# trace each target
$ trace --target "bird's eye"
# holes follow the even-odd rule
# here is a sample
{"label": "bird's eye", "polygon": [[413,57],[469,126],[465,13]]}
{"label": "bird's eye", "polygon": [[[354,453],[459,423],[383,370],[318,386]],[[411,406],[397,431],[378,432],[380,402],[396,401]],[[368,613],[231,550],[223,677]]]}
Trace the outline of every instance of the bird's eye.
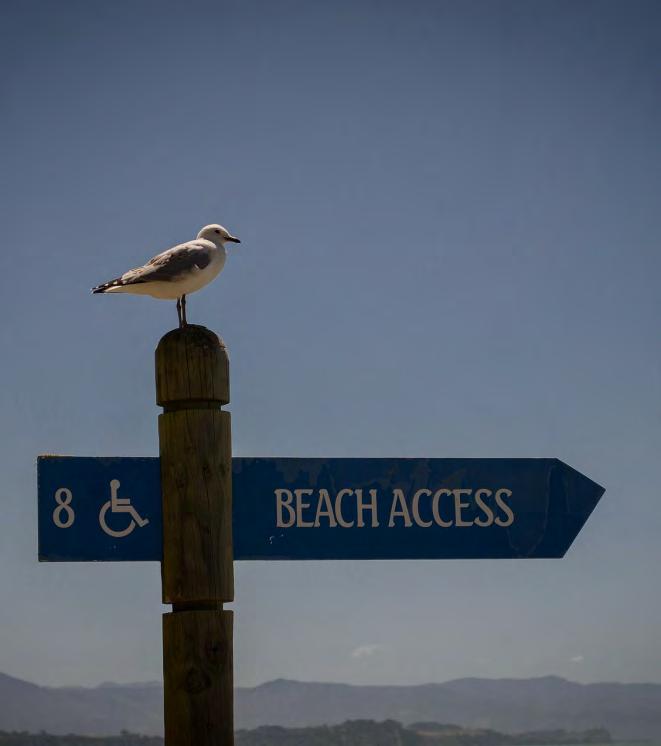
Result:
{"label": "bird's eye", "polygon": [[214,231],[216,234],[220,234],[220,230],[216,229]]}

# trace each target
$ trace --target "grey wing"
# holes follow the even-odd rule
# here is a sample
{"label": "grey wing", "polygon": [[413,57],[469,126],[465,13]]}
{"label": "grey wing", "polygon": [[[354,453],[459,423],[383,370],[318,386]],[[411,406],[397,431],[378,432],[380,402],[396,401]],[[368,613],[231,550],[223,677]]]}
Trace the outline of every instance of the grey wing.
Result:
{"label": "grey wing", "polygon": [[126,272],[121,279],[123,284],[133,284],[158,281],[165,282],[171,282],[193,271],[203,269],[211,262],[211,252],[213,245],[203,241],[191,241],[172,248],[154,257],[144,266]]}

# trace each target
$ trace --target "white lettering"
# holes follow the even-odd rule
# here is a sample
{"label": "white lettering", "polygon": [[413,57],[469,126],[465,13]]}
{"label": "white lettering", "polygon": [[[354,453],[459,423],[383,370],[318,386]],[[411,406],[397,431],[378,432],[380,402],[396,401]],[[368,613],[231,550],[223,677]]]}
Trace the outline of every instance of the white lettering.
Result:
{"label": "white lettering", "polygon": [[476,526],[487,527],[492,525],[494,521],[494,514],[490,507],[486,504],[482,498],[482,495],[489,498],[492,494],[492,491],[488,489],[478,489],[475,493],[475,501],[480,509],[484,512],[487,518],[477,517],[474,522]]}
{"label": "white lettering", "polygon": [[[395,524],[395,517],[404,517],[404,527],[411,527],[412,523],[406,503],[404,494],[401,489],[394,489],[389,521],[388,526],[393,528]],[[396,510],[398,504],[400,509]]]}
{"label": "white lettering", "polygon": [[344,528],[349,528],[355,526],[353,521],[349,522],[344,520],[342,513],[342,500],[345,495],[349,495],[353,494],[353,490],[349,489],[342,489],[337,493],[335,501],[335,512],[337,519],[339,525]]}
{"label": "white lettering", "polygon": [[440,526],[446,528],[452,527],[453,523],[452,521],[444,521],[440,515],[439,504],[441,496],[448,496],[452,495],[452,491],[446,488],[440,488],[434,495],[432,503],[432,512],[435,523]]}
{"label": "white lettering", "polygon": [[[404,489],[393,489],[388,524],[389,528],[418,526],[422,528],[429,528],[436,525],[443,528],[476,526],[487,527],[494,525],[507,528],[515,522],[515,515],[509,503],[512,493],[509,489],[501,488],[496,491],[486,488],[440,488],[434,492],[427,488],[419,488],[409,497]],[[327,489],[283,489],[274,490],[276,501],[276,527],[281,528],[317,528],[325,526],[332,528],[376,528],[380,526],[378,489],[350,488],[341,489],[334,495]],[[56,496],[57,506],[53,517],[57,526],[74,522],[69,515],[71,498],[68,490],[61,489]],[[344,515],[343,510],[343,498],[355,498],[355,514],[353,500]],[[444,503],[442,508],[441,501],[444,497],[453,499]],[[66,513],[66,520],[62,520],[61,515]]]}
{"label": "white lettering", "polygon": [[463,521],[461,514],[462,509],[471,507],[469,502],[462,502],[462,495],[470,495],[472,491],[471,489],[454,489],[453,491],[455,503],[455,525],[458,527],[468,527],[472,525],[472,521]]}
{"label": "white lettering", "polygon": [[[55,500],[58,505],[54,508],[52,516],[54,524],[59,528],[68,528],[73,525],[75,518],[75,514],[70,505],[73,496],[71,491],[67,488],[59,488],[55,493]],[[65,517],[62,517],[63,512]]]}
{"label": "white lettering", "polygon": [[320,518],[323,516],[329,519],[329,527],[337,527],[337,523],[328,491],[325,489],[320,489],[319,496],[314,524],[315,528],[320,526]]}
{"label": "white lettering", "polygon": [[377,507],[377,489],[369,489],[370,497],[370,501],[368,505],[363,502],[363,490],[358,488],[355,492],[357,496],[357,502],[358,520],[357,525],[361,528],[365,526],[363,515],[363,511],[367,510],[371,511],[371,528],[379,527]]}
{"label": "white lettering", "polygon": [[514,521],[514,515],[511,509],[504,501],[500,495],[504,495],[508,497],[512,497],[512,492],[508,489],[502,488],[497,491],[495,495],[495,500],[498,507],[507,515],[507,519],[503,521],[499,516],[495,520],[496,525],[504,527],[510,526]]}
{"label": "white lettering", "polygon": [[312,495],[315,490],[307,488],[309,489],[295,489],[296,503],[296,518],[297,516],[296,525],[297,527],[306,528],[315,526],[313,521],[304,521],[303,516],[303,510],[310,508],[310,503],[303,502],[303,497]]}
{"label": "white lettering", "polygon": [[[275,489],[276,503],[276,509],[277,515],[276,526],[279,528],[288,528],[294,525],[296,518],[295,512],[291,505],[293,498],[293,494],[288,489]],[[283,509],[287,510],[289,514],[289,519],[286,523],[283,518]]]}
{"label": "white lettering", "polygon": [[419,508],[419,501],[421,496],[424,495],[430,497],[432,494],[431,490],[425,488],[417,490],[412,500],[412,511],[414,520],[417,525],[421,527],[429,527],[433,525],[433,520],[424,521],[420,515]]}

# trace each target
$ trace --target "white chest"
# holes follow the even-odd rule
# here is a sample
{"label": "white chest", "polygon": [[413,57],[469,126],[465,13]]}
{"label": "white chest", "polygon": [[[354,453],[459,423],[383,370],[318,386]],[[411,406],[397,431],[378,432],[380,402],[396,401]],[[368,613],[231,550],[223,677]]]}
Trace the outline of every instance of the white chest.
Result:
{"label": "white chest", "polygon": [[223,269],[226,259],[226,252],[224,248],[214,251],[211,255],[211,260],[206,267],[199,269],[196,267],[180,279],[178,283],[181,292],[188,294],[200,289],[213,280]]}

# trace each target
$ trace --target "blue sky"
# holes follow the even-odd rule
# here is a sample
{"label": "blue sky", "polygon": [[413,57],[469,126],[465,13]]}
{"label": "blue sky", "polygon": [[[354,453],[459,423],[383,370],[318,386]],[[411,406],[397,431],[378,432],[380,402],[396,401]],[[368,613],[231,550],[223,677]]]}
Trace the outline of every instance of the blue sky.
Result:
{"label": "blue sky", "polygon": [[350,456],[544,456],[560,458],[607,487],[606,495],[565,560],[545,561],[239,564],[236,568],[235,681],[249,686],[275,677],[377,683],[442,681],[453,677],[560,675],[576,680],[661,681],[658,456],[661,446],[659,321],[661,124],[658,72],[661,61],[661,15],[655,2],[406,2],[258,0],[235,2],[4,2],[0,27],[2,141],[0,313],[3,511],[0,527],[0,671],[51,685],[156,679],[161,676],[160,572],[157,564],[39,565],[36,560],[35,456],[46,451],[82,455],[155,455],[157,447],[152,350],[176,320],[174,304],[133,297],[91,297],[88,289],[217,221],[242,238],[219,281],[189,299],[189,318],[221,333],[231,350],[234,450],[237,455]]}

